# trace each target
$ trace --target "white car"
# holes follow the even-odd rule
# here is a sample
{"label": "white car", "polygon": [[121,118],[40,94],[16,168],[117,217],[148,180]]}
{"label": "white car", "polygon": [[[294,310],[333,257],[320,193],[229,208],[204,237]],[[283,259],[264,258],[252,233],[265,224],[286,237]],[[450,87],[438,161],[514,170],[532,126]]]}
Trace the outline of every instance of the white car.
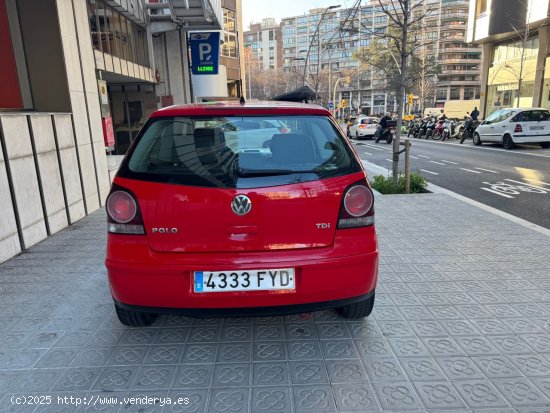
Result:
{"label": "white car", "polygon": [[364,117],[358,117],[355,121],[349,128],[349,136],[352,138],[360,139],[364,137],[374,137],[378,123],[378,118],[370,117]]}
{"label": "white car", "polygon": [[505,149],[512,149],[516,143],[539,143],[544,148],[550,148],[550,111],[543,108],[509,108],[495,111],[490,115],[479,125],[474,133],[473,139],[474,145],[481,145],[482,143],[491,142],[501,143]]}

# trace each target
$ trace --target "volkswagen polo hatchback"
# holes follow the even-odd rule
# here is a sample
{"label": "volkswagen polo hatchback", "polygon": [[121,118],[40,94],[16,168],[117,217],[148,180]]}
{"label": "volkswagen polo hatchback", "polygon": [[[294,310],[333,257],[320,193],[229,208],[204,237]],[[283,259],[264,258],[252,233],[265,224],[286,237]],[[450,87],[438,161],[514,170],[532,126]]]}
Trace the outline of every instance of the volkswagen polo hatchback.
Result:
{"label": "volkswagen polo hatchback", "polygon": [[106,205],[108,217],[108,235],[106,267],[118,317],[124,325],[141,326],[150,324],[162,313],[203,316],[288,314],[336,307],[344,317],[356,318],[368,316],[373,308],[378,270],[378,252],[374,221],[374,197],[361,163],[328,111],[318,106],[270,102],[266,104],[205,104],[165,108],[153,114],[131,146],[115,177]]}

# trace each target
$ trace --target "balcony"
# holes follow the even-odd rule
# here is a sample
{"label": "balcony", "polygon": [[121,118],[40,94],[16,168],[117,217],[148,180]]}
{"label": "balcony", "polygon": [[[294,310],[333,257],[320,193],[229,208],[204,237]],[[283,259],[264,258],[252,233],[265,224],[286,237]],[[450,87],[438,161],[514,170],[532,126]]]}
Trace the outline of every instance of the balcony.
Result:
{"label": "balcony", "polygon": [[223,22],[223,16],[221,8],[221,0],[146,0],[145,7],[147,9],[152,32],[157,33],[182,28],[189,30],[221,30]]}
{"label": "balcony", "polygon": [[464,86],[479,87],[480,85],[480,81],[464,81],[466,80],[457,81],[443,80],[439,79],[437,83],[437,87],[458,86]]}
{"label": "balcony", "polygon": [[481,58],[449,58],[441,57],[441,53],[440,56],[440,64],[444,65],[451,64],[481,64]]}
{"label": "balcony", "polygon": [[460,75],[480,75],[481,69],[464,69],[460,70],[442,70],[439,76]]}

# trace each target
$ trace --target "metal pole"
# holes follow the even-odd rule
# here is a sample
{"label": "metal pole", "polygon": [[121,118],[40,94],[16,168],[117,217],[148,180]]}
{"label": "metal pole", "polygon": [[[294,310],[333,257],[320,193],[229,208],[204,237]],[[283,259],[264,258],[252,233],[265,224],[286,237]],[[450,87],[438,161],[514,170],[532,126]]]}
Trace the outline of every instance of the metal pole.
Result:
{"label": "metal pole", "polygon": [[405,193],[408,194],[410,193],[410,159],[409,161],[410,153],[410,140],[407,136],[407,138],[405,138],[405,187]]}
{"label": "metal pole", "polygon": [[338,78],[335,83],[333,94],[333,117],[335,117],[336,109],[336,94],[337,86],[340,80],[342,80],[342,78]]}

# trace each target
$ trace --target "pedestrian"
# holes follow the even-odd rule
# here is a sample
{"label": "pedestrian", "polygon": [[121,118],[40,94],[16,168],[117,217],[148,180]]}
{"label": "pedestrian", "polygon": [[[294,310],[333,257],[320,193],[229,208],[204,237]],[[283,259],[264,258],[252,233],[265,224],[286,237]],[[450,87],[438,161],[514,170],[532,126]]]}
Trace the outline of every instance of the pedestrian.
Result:
{"label": "pedestrian", "polygon": [[473,111],[472,111],[470,115],[472,119],[472,120],[477,121],[479,116],[479,112],[476,106]]}

